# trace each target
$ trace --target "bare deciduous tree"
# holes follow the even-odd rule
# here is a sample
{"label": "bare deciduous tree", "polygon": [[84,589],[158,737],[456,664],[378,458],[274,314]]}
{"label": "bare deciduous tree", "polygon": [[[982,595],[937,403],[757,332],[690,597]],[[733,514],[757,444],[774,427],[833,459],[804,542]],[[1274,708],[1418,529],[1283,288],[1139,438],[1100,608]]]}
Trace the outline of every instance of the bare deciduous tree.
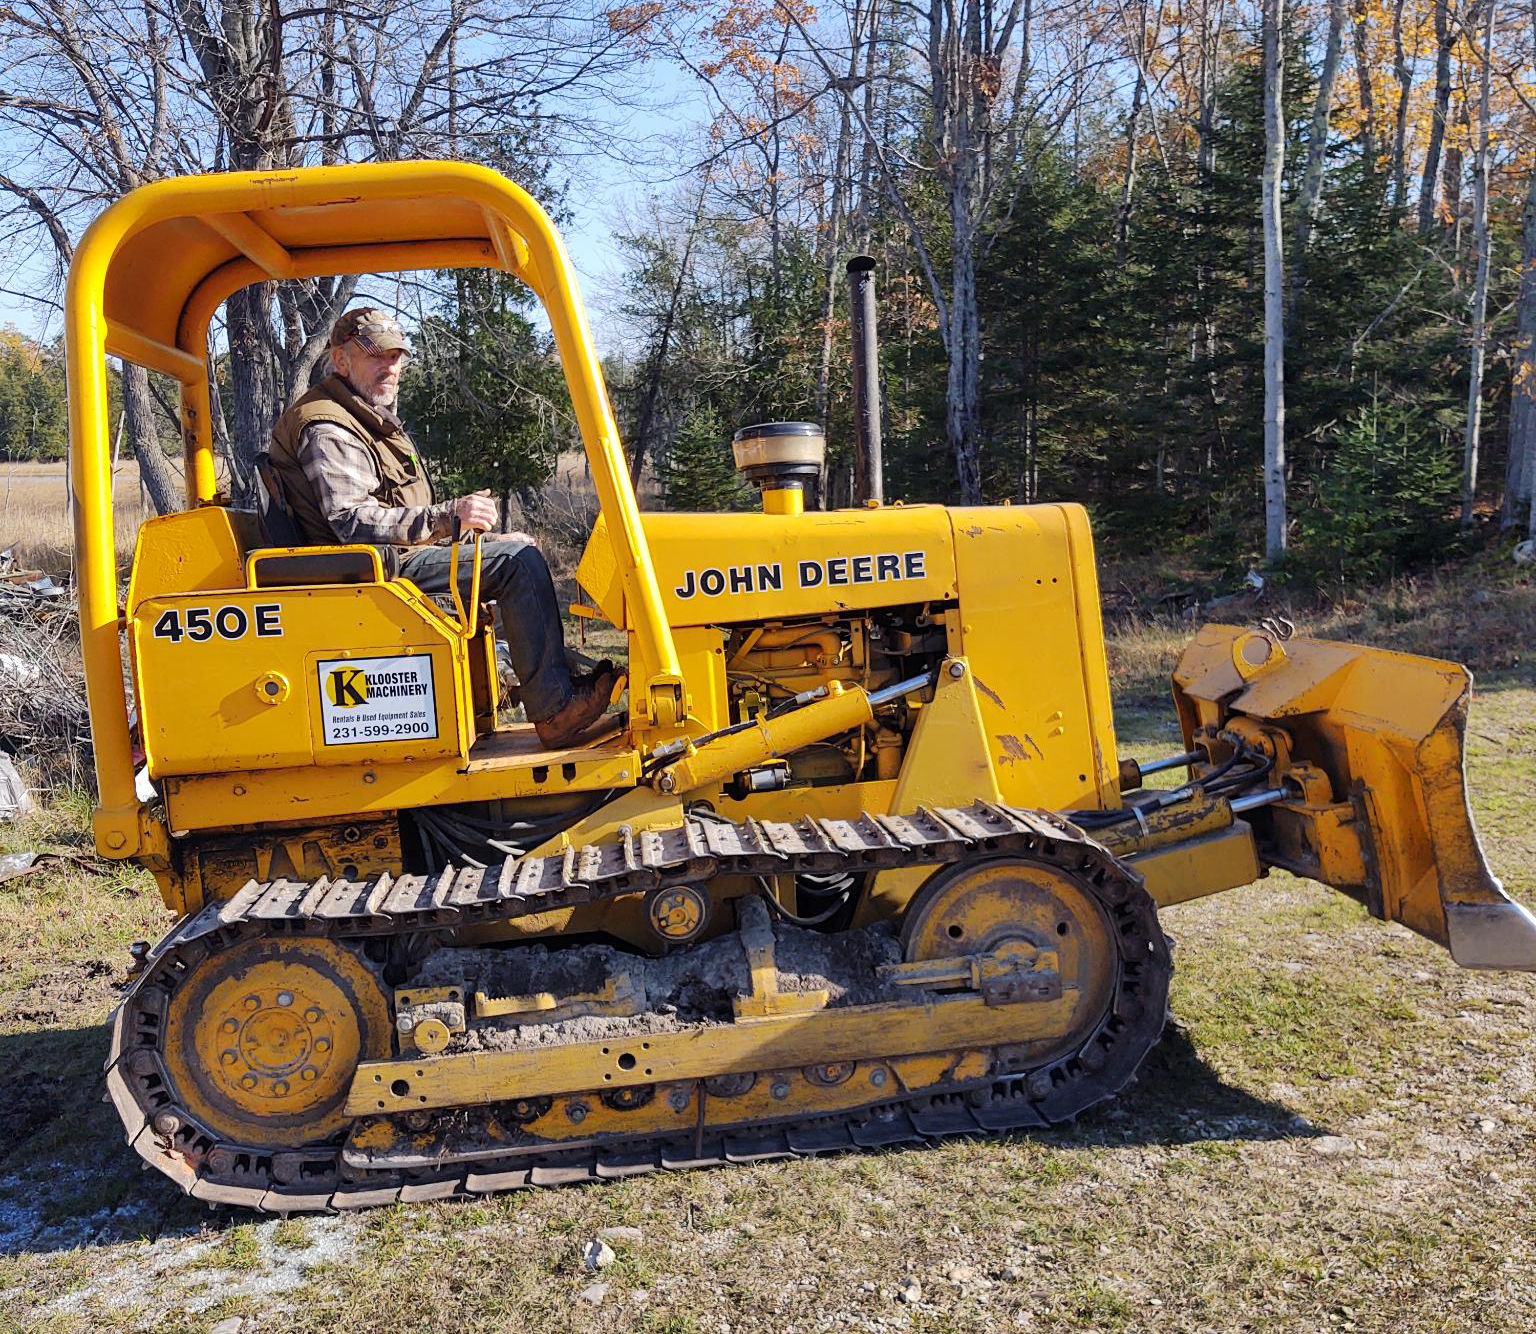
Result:
{"label": "bare deciduous tree", "polygon": [[1406,147],[1413,74],[1404,39],[1404,12],[1406,0],[1395,0],[1393,11],[1392,32],[1394,56],[1394,70],[1398,91],[1394,120],[1394,133],[1390,169],[1392,185],[1392,206],[1395,211],[1405,208],[1407,203],[1407,162]]}
{"label": "bare deciduous tree", "polygon": [[1284,274],[1282,228],[1282,183],[1285,131],[1283,109],[1283,42],[1284,0],[1263,0],[1263,110],[1265,148],[1262,183],[1264,270],[1264,495],[1266,526],[1266,558],[1272,562],[1283,558],[1287,548],[1286,458],[1284,430],[1284,359],[1285,349]]}
{"label": "bare deciduous tree", "polygon": [[[101,208],[139,184],[167,175],[432,155],[453,146],[470,156],[498,164],[547,98],[560,98],[568,134],[592,128],[586,98],[600,87],[610,107],[626,100],[614,77],[632,61],[626,19],[586,0],[426,0],[408,7],[355,6],[332,0],[284,5],[283,0],[127,0],[15,0],[0,12],[0,138],[13,165],[0,186],[20,202],[0,240],[22,245],[41,228],[58,251],[60,276],[68,257],[67,244]],[[332,323],[354,291],[353,279],[256,284],[226,303],[232,452],[237,493],[249,492],[253,459],[281,407],[304,390]],[[473,52],[468,64],[449,60],[449,52]]]}
{"label": "bare deciduous tree", "polygon": [[1336,78],[1346,15],[1344,0],[1329,0],[1327,33],[1323,60],[1309,129],[1307,156],[1298,205],[1292,262],[1291,302],[1293,309],[1305,285],[1307,255],[1312,233],[1322,202],[1324,168]]}
{"label": "bare deciduous tree", "polygon": [[1487,303],[1491,249],[1489,222],[1489,163],[1493,37],[1496,0],[1483,0],[1484,29],[1481,56],[1477,136],[1474,165],[1474,201],[1473,216],[1477,262],[1472,303],[1468,401],[1464,445],[1460,523],[1464,529],[1471,525],[1477,489],[1484,367],[1487,339]]}
{"label": "bare deciduous tree", "polygon": [[1370,27],[1367,0],[1353,0],[1352,36],[1362,122],[1361,133],[1362,155],[1367,171],[1374,173],[1377,168],[1378,141],[1376,127],[1375,92],[1369,47]]}
{"label": "bare deciduous tree", "polygon": [[1451,12],[1451,0],[1434,0],[1434,18],[1436,42],[1436,79],[1428,145],[1426,149],[1417,210],[1419,235],[1428,235],[1435,223],[1436,186],[1438,181],[1452,86],[1451,73],[1451,52],[1460,33],[1458,17]]}
{"label": "bare deciduous tree", "polygon": [[[904,41],[906,60],[894,63],[889,75],[900,89],[917,94],[909,131],[922,136],[926,153],[921,164],[905,159],[873,131],[856,90],[839,72],[847,51],[790,10],[809,53],[859,125],[874,172],[904,227],[935,307],[946,358],[946,441],[953,457],[961,502],[971,504],[981,499],[980,376],[982,337],[977,281],[987,250],[1028,176],[1034,150],[1053,140],[1070,121],[1093,71],[1112,58],[1089,42],[1064,40],[1056,45],[1057,62],[1045,70],[1035,68],[1036,13],[1033,0],[968,0],[962,5],[892,2],[900,21],[892,41]],[[942,273],[936,237],[915,200],[932,180],[944,207],[943,240],[948,249],[947,272]],[[1080,32],[1088,14],[1083,8],[1052,13],[1062,32]]]}

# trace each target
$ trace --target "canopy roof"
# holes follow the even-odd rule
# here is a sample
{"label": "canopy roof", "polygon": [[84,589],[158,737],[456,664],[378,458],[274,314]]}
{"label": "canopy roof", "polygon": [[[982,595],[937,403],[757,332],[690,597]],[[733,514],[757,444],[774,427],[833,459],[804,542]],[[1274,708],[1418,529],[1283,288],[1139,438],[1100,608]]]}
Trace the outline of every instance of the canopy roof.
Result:
{"label": "canopy roof", "polygon": [[568,276],[566,258],[546,217],[529,195],[497,174],[473,164],[427,161],[171,179],[135,191],[101,217],[82,242],[72,276],[72,301],[94,293],[74,290],[81,283],[98,282],[108,351],[187,380],[201,373],[207,323],[221,302],[241,287],[261,280],[445,267],[495,267],[519,274],[549,306]]}

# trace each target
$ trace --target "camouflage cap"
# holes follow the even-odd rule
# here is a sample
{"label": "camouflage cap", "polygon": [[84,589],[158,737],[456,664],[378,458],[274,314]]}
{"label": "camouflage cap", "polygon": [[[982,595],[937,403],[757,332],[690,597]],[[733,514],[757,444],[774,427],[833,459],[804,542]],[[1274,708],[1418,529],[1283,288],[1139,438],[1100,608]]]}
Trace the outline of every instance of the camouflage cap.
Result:
{"label": "camouflage cap", "polygon": [[331,347],[340,347],[351,341],[356,341],[363,351],[371,355],[378,355],[393,350],[411,351],[410,344],[400,323],[386,311],[372,307],[361,307],[346,312],[333,326],[330,341]]}

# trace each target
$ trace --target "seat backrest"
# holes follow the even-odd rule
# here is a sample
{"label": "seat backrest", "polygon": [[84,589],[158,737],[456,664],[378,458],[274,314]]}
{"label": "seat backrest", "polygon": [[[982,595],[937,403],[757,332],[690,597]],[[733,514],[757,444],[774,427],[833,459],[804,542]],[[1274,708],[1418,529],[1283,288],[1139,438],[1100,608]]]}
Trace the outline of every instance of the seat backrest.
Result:
{"label": "seat backrest", "polygon": [[258,555],[252,563],[253,582],[257,588],[270,588],[343,584],[364,584],[380,582],[381,572],[386,579],[391,572],[374,559],[374,552],[369,550],[313,548],[306,550],[268,552]]}
{"label": "seat backrest", "polygon": [[292,512],[285,501],[281,482],[266,452],[256,458],[256,466],[261,484],[256,489],[259,520],[266,547],[297,547],[305,545],[306,541]]}

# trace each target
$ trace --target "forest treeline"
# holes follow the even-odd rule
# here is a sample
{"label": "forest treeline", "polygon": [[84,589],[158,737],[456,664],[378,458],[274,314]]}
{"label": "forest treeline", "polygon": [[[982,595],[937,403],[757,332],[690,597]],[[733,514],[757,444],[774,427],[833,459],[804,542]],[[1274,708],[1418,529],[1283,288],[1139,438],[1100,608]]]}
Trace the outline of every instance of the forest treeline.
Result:
{"label": "forest treeline", "polygon": [[[267,5],[228,0],[208,11],[31,0],[0,17],[44,64],[13,64],[0,109],[5,144],[33,151],[0,174],[13,239],[46,237],[62,265],[89,213],[139,181],[178,171],[428,155],[476,158],[525,181],[557,217],[581,184],[581,151],[606,134],[598,108],[623,107],[639,66],[664,67],[706,101],[709,122],[669,147],[669,185],[618,228],[626,275],[599,339],[613,349],[605,367],[636,477],[656,477],[663,502],[682,508],[749,504],[730,467],[731,430],[773,417],[824,422],[830,443],[825,502],[856,501],[844,264],[856,252],[877,260],[886,496],[965,503],[1078,499],[1092,508],[1103,540],[1124,552],[1184,550],[1230,566],[1270,556],[1307,575],[1369,577],[1536,526],[1536,0],[1189,0],[988,0],[932,9],[902,0],[752,0],[523,9],[513,0],[424,5],[351,32],[339,9],[306,7],[274,29]],[[546,333],[521,288],[502,275],[435,275],[394,289],[418,336],[403,407],[445,483],[535,499],[573,428]],[[357,289],[349,280],[261,285],[230,303],[217,337],[219,434],[239,490],[270,419],[310,381],[330,322]],[[12,337],[0,344],[0,450],[10,457],[44,457],[61,442],[59,351]],[[121,383],[131,442],[154,437],[155,385],[130,367]],[[91,61],[125,72],[114,97],[101,101]],[[154,110],[170,86],[184,102],[179,121]],[[58,184],[59,144],[71,148],[70,183]],[[486,70],[517,77],[498,98]],[[115,134],[85,134],[81,114]]]}
{"label": "forest treeline", "polygon": [[[636,449],[656,455],[675,502],[718,503],[732,494],[721,432],[769,416],[826,420],[834,459],[827,484],[835,502],[855,498],[842,260],[861,249],[878,259],[887,493],[914,499],[1083,500],[1124,552],[1187,546],[1234,565],[1265,554],[1265,257],[1260,188],[1271,138],[1277,153],[1288,559],[1307,572],[1365,576],[1409,565],[1528,521],[1529,457],[1536,448],[1536,104],[1536,8],[1432,0],[1265,7],[1278,35],[1275,69],[1261,58],[1266,13],[1237,4],[994,6],[937,40],[908,8],[854,5],[836,49],[781,9],[741,11],[693,39],[721,92],[716,134],[724,149],[645,231],[629,237],[631,314],[645,338],[630,397],[664,406],[630,416]],[[1265,86],[1279,91],[1277,135],[1265,135]],[[837,95],[805,100],[819,69]]]}

